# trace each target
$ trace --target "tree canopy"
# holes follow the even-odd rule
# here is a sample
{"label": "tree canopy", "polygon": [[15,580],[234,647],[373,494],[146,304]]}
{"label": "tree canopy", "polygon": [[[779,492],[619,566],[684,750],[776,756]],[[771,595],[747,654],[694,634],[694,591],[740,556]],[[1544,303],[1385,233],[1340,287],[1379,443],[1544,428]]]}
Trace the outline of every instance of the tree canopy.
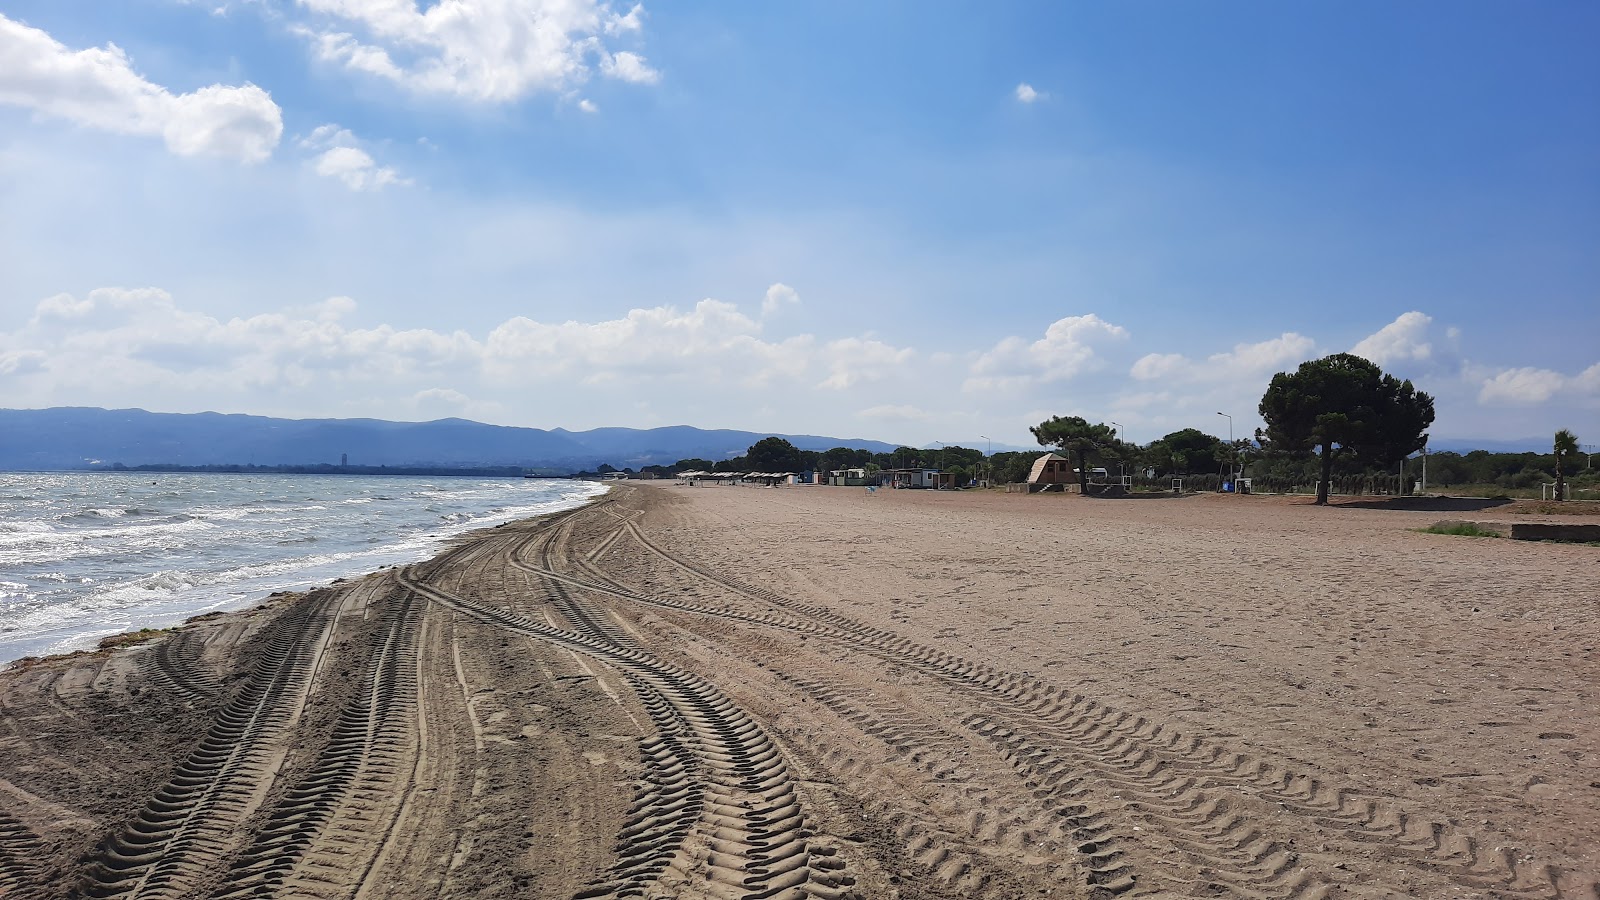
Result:
{"label": "tree canopy", "polygon": [[1426,430],[1434,420],[1434,402],[1428,394],[1416,391],[1410,381],[1397,380],[1366,359],[1345,352],[1302,363],[1294,373],[1277,372],[1262,399],[1258,410],[1267,424],[1262,442],[1269,451],[1296,456],[1318,455],[1322,466],[1316,503],[1326,504],[1330,479],[1335,459],[1346,454],[1370,463],[1383,464],[1398,461],[1427,444]]}
{"label": "tree canopy", "polygon": [[1578,454],[1578,440],[1574,433],[1567,429],[1560,429],[1554,435],[1553,449],[1555,458],[1555,474],[1556,478],[1555,497],[1557,501],[1565,500],[1566,485],[1563,461]]}
{"label": "tree canopy", "polygon": [[1086,495],[1089,491],[1088,461],[1090,456],[1120,458],[1123,446],[1116,438],[1114,428],[1104,423],[1091,423],[1079,416],[1055,416],[1029,429],[1041,446],[1053,446],[1072,455],[1076,462],[1080,491]]}
{"label": "tree canopy", "polygon": [[800,451],[786,439],[775,437],[767,437],[750,446],[745,456],[746,463],[750,469],[762,472],[786,472],[801,471],[803,464]]}
{"label": "tree canopy", "polygon": [[1225,449],[1226,443],[1221,439],[1192,428],[1185,428],[1168,434],[1146,446],[1141,455],[1146,465],[1162,474],[1187,474],[1193,471],[1211,469]]}

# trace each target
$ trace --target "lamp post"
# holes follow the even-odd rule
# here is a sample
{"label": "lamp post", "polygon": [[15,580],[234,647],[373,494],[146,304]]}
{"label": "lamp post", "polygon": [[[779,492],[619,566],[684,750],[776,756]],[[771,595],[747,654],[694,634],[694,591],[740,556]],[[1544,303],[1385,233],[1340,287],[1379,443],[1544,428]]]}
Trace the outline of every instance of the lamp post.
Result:
{"label": "lamp post", "polygon": [[992,439],[985,435],[978,436],[988,442],[986,455],[984,463],[984,488],[991,487],[992,477]]}
{"label": "lamp post", "polygon": [[[1114,438],[1120,439],[1123,432],[1123,426],[1119,422],[1112,421],[1109,423],[1116,427],[1114,434]],[[1126,465],[1125,461],[1119,459],[1119,476],[1125,475]]]}
{"label": "lamp post", "polygon": [[1217,415],[1225,417],[1228,421],[1229,425],[1229,448],[1230,458],[1229,471],[1233,478],[1237,478],[1237,474],[1234,471],[1236,461],[1232,458],[1236,451],[1233,441],[1233,416],[1219,411]]}

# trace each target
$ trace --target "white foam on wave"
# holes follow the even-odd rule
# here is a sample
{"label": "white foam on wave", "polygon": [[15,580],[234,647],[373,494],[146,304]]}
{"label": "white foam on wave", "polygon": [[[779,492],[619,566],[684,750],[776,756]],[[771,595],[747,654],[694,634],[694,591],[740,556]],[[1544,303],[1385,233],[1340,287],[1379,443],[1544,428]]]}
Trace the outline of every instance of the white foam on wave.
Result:
{"label": "white foam on wave", "polygon": [[[209,495],[204,507],[189,507],[183,521],[174,521],[185,494],[148,510],[152,517],[124,517],[115,523],[21,536],[0,532],[0,577],[12,571],[0,616],[0,664],[17,656],[92,646],[99,636],[140,627],[167,627],[200,612],[244,607],[273,591],[305,589],[391,565],[407,564],[432,556],[448,540],[466,531],[575,506],[606,490],[598,484],[540,485],[534,492],[509,482],[466,484],[453,494],[433,484],[380,495],[392,501],[359,514],[338,496],[345,483],[329,485],[319,501],[303,495],[304,482],[285,475],[280,496],[244,495],[230,508]],[[429,497],[456,511],[441,516],[422,512]],[[39,572],[41,565],[63,566],[63,571]],[[159,570],[140,572],[144,565],[159,560]],[[311,545],[327,549],[308,554]]]}

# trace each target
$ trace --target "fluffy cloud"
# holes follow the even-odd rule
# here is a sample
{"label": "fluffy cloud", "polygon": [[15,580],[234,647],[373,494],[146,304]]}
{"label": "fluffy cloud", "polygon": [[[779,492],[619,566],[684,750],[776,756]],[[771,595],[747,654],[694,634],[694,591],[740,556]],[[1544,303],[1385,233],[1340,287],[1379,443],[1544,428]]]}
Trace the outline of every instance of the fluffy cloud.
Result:
{"label": "fluffy cloud", "polygon": [[763,384],[778,376],[798,377],[806,371],[814,342],[808,334],[775,343],[761,339],[759,323],[740,312],[735,305],[707,298],[686,312],[670,306],[631,310],[621,319],[596,322],[543,323],[524,317],[515,317],[492,330],[486,339],[485,362],[491,373],[531,372],[547,376],[569,376],[590,384],[633,378],[678,379],[711,388],[736,380],[749,384]]}
{"label": "fluffy cloud", "polygon": [[179,95],[138,75],[126,53],[113,44],[74,52],[43,31],[0,15],[0,102],[30,108],[49,116],[116,133],[161,137],[170,151],[183,156],[218,156],[251,163],[267,160],[282,135],[281,111],[266,91],[254,85],[233,86],[213,85]]}
{"label": "fluffy cloud", "polygon": [[762,303],[762,315],[765,316],[773,314],[783,307],[790,305],[798,305],[800,301],[798,293],[792,288],[782,283],[775,283],[768,288]]}
{"label": "fluffy cloud", "polygon": [[1222,381],[1260,376],[1303,361],[1314,351],[1315,343],[1311,338],[1293,332],[1286,332],[1278,337],[1263,342],[1238,344],[1230,351],[1214,354],[1201,361],[1192,360],[1182,354],[1147,354],[1136,361],[1129,372],[1138,381],[1176,380],[1197,381]]}
{"label": "fluffy cloud", "polygon": [[639,84],[654,84],[660,81],[660,73],[648,65],[641,56],[629,51],[621,51],[614,54],[603,54],[600,58],[600,71],[606,76],[627,82]]}
{"label": "fluffy cloud", "polygon": [[891,423],[896,422],[918,422],[930,420],[931,416],[928,412],[918,407],[910,405],[894,405],[880,405],[860,410],[856,415],[861,418]]}
{"label": "fluffy cloud", "polygon": [[1031,104],[1040,99],[1043,95],[1027,83],[1019,83],[1015,89],[1015,96],[1018,101],[1025,104]]}
{"label": "fluffy cloud", "polygon": [[1417,311],[1411,311],[1402,314],[1394,321],[1356,344],[1349,352],[1383,366],[1399,361],[1426,361],[1432,356],[1432,345],[1426,340],[1428,328],[1432,321],[1431,317]]}
{"label": "fluffy cloud", "polygon": [[42,371],[47,357],[43,352],[35,350],[19,350],[15,351],[0,352],[0,376],[20,376]]}
{"label": "fluffy cloud", "polygon": [[825,389],[843,390],[864,383],[878,381],[888,377],[904,367],[914,357],[914,351],[908,348],[897,348],[877,340],[854,338],[846,338],[827,343],[818,354],[829,375],[817,385]]}
{"label": "fluffy cloud", "polygon": [[1032,342],[1016,336],[1004,338],[988,351],[981,354],[972,365],[965,387],[969,390],[1002,389],[1069,379],[1099,366],[1094,345],[1127,338],[1128,332],[1120,326],[1107,322],[1092,314],[1061,318],[1048,327],[1043,338]]}
{"label": "fluffy cloud", "polygon": [[1543,405],[1559,395],[1583,402],[1593,403],[1600,400],[1600,362],[1573,376],[1568,376],[1552,370],[1530,367],[1504,369],[1483,380],[1478,395],[1478,402],[1483,405],[1526,407]]}
{"label": "fluffy cloud", "polygon": [[453,0],[420,7],[412,0],[298,0],[317,20],[296,26],[295,30],[310,41],[320,59],[395,82],[420,92],[454,95],[481,102],[508,103],[539,91],[563,91],[590,78],[595,60],[603,76],[634,83],[653,84],[661,77],[639,54],[628,50],[610,51],[601,39],[639,32],[643,10],[639,5],[620,15],[600,0]]}
{"label": "fluffy cloud", "polygon": [[352,191],[377,191],[390,186],[411,184],[410,180],[401,178],[395,168],[379,166],[371,155],[361,148],[358,139],[349,131],[332,124],[325,124],[317,128],[299,144],[302,148],[313,153],[311,164],[313,171],[322,176],[336,178]]}

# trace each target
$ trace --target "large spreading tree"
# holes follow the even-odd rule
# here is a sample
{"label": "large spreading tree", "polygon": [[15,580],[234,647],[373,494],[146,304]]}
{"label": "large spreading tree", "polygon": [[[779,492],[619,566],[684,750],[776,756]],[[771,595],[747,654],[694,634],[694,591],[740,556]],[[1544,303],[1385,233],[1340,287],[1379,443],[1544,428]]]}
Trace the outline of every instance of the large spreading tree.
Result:
{"label": "large spreading tree", "polygon": [[748,448],[745,458],[750,469],[761,472],[799,472],[803,466],[802,454],[794,445],[785,439],[774,436],[760,440]]}
{"label": "large spreading tree", "polygon": [[1087,462],[1089,456],[1115,456],[1119,454],[1122,446],[1116,438],[1114,428],[1104,423],[1091,423],[1079,416],[1062,417],[1056,416],[1029,429],[1041,446],[1052,446],[1072,455],[1076,460],[1081,494],[1088,495],[1089,472]]}
{"label": "large spreading tree", "polygon": [[1265,441],[1273,450],[1296,455],[1319,455],[1321,468],[1316,504],[1326,504],[1335,459],[1347,456],[1373,465],[1388,465],[1427,445],[1427,429],[1434,420],[1434,402],[1428,394],[1415,390],[1411,382],[1395,379],[1368,360],[1351,354],[1342,353],[1302,363],[1294,373],[1276,373],[1260,403],[1259,412],[1267,424]]}

